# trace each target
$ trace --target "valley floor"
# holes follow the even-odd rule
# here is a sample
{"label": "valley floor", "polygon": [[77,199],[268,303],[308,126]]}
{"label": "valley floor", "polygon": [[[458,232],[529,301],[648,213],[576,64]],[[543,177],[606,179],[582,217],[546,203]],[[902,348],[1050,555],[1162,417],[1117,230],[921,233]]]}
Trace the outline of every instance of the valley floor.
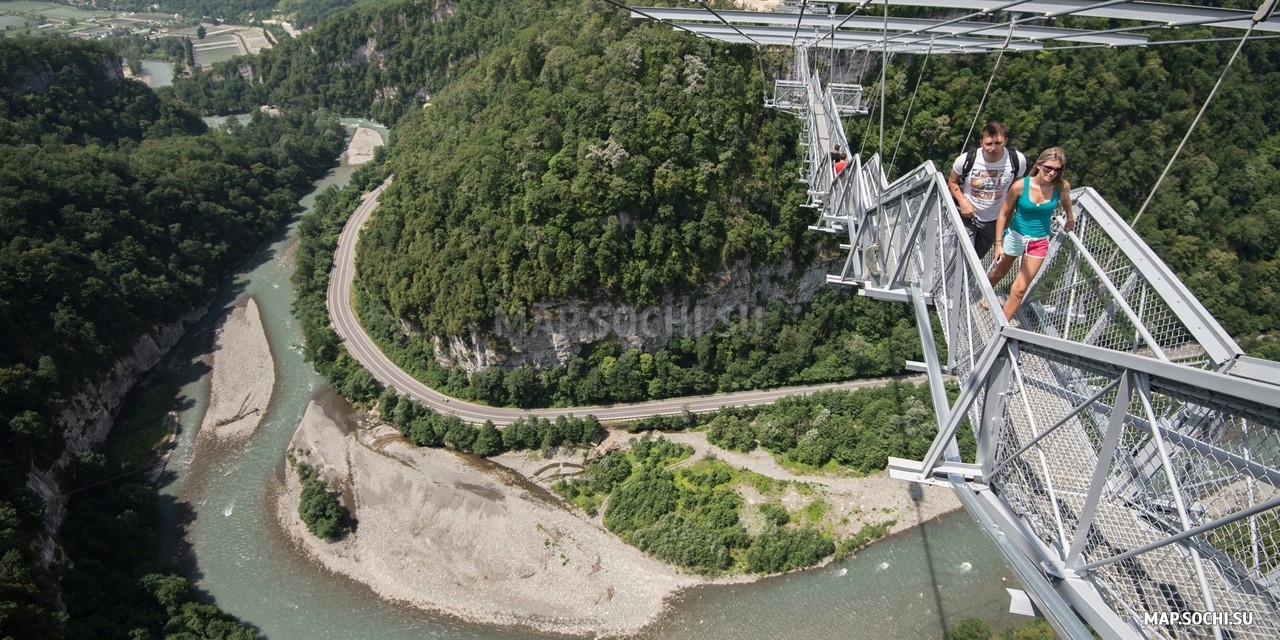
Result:
{"label": "valley floor", "polygon": [[[713,580],[683,572],[629,546],[604,529],[599,516],[591,517],[564,503],[548,489],[561,473],[572,473],[583,461],[584,451],[567,449],[547,458],[537,451],[512,452],[490,459],[412,445],[393,428],[368,415],[352,415],[332,396],[323,396],[309,405],[289,445],[289,457],[309,462],[342,498],[356,522],[353,532],[334,542],[324,542],[308,532],[297,513],[301,486],[294,471],[272,478],[267,489],[280,534],[319,565],[367,586],[382,598],[476,623],[523,627],[579,635],[624,635],[638,631],[659,618],[672,594],[696,584],[746,582],[755,577],[735,576]],[[797,475],[780,465],[766,452],[738,453],[710,445],[703,433],[672,433],[662,436],[692,446],[695,453],[684,464],[712,456],[732,465],[779,481],[766,493],[744,484],[742,520],[750,532],[761,528],[758,503],[778,502],[794,513],[813,514],[811,523],[844,539],[866,526],[893,521],[892,531],[900,531],[960,507],[950,491],[895,481],[881,473],[868,477]],[[198,456],[233,455],[240,443],[253,433],[271,396],[274,379],[270,350],[252,298],[230,310],[216,331],[210,406],[197,439]],[[598,448],[624,447],[631,434],[615,430]]]}

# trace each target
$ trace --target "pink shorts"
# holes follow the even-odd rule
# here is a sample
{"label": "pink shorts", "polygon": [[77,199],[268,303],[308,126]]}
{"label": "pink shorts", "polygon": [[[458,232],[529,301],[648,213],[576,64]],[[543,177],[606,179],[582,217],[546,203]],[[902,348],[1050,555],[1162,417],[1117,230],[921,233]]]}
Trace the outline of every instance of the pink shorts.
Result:
{"label": "pink shorts", "polygon": [[1024,255],[1037,258],[1047,258],[1049,243],[1048,237],[1034,238],[1028,238],[1013,230],[1008,230],[1005,235],[1001,244],[1003,253],[1012,257],[1018,257]]}

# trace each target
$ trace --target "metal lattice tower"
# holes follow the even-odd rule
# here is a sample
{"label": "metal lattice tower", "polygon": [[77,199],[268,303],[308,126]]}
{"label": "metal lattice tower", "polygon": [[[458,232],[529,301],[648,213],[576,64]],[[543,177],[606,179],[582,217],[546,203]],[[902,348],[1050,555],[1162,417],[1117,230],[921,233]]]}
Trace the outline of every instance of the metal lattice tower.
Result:
{"label": "metal lattice tower", "polygon": [[[719,12],[714,19],[697,10],[636,9],[635,16],[681,23],[681,28],[727,41],[796,46],[796,78],[778,82],[769,104],[803,118],[808,204],[820,213],[812,229],[840,236],[848,258],[828,282],[856,287],[861,295],[913,305],[926,362],[915,365],[928,374],[940,430],[923,460],[890,459],[891,476],[951,487],[999,548],[1034,600],[1062,637],[1092,638],[1082,620],[1105,638],[1280,638],[1280,421],[1280,364],[1247,357],[1195,297],[1095,191],[1087,187],[1072,191],[1077,227],[1068,234],[1055,219],[1050,253],[1012,323],[1008,322],[969,242],[942,173],[930,162],[889,183],[877,154],[864,162],[854,155],[842,176],[835,178],[828,152],[837,144],[848,150],[840,115],[863,111],[857,86],[828,87],[808,72],[807,51],[814,46],[922,51],[931,41],[934,52],[1040,48],[1047,39],[1112,45],[1145,37],[1116,30],[1094,32],[1029,26],[1016,17],[1005,23],[889,20],[895,32],[869,33],[882,27],[881,19],[833,16],[864,31],[836,32],[832,16]],[[1250,13],[1177,5],[1059,0],[999,3],[932,0],[894,4],[1083,15],[1149,21],[1156,25],[1199,24],[1243,28]],[[1155,616],[1188,611],[1217,612],[1222,624],[1172,627]],[[956,430],[971,429],[978,444],[975,460],[959,459]],[[960,386],[958,399],[949,403],[942,376],[950,374]],[[1253,25],[1280,32],[1280,25],[1259,9]],[[934,320],[947,347],[945,360],[934,350]],[[1233,625],[1231,616],[1251,614],[1252,625]]]}

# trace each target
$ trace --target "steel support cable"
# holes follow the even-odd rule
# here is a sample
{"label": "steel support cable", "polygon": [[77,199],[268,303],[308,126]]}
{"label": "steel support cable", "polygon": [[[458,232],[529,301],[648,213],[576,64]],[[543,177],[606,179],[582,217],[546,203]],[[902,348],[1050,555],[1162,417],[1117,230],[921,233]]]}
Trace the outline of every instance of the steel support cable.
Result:
{"label": "steel support cable", "polygon": [[[1136,46],[1145,48],[1156,46],[1180,44],[1195,44],[1238,41],[1235,37],[1229,38],[1207,38],[1175,40],[1151,41],[1139,44],[1088,44],[1051,47],[1042,47],[1040,51],[1048,52],[1081,50],[1103,48],[1116,48]],[[1254,41],[1280,39],[1280,35],[1261,35],[1250,38]]]}
{"label": "steel support cable", "polygon": [[756,55],[762,81],[762,94],[767,104],[770,99],[769,88],[767,82],[767,77],[765,73],[765,69],[763,64],[762,47],[758,44],[756,50]]}
{"label": "steel support cable", "polygon": [[1181,142],[1169,160],[1147,198],[1130,224],[1131,227],[1135,226],[1150,204],[1159,188],[1204,115],[1253,30],[1261,22],[1265,21],[1274,9],[1277,0],[1265,0],[1252,18],[1251,23],[1239,43],[1210,93],[1188,129]]}
{"label": "steel support cable", "polygon": [[879,123],[878,148],[881,159],[883,159],[884,143],[884,127],[886,107],[887,86],[886,84],[888,59],[887,61],[888,43],[888,18],[889,0],[884,0],[883,22],[881,80],[880,79],[881,91],[880,99],[881,105]]}
{"label": "steel support cable", "polygon": [[761,43],[752,38],[742,31],[734,24],[728,21],[711,7],[707,4],[706,0],[699,0],[700,5],[723,23],[731,28],[740,35],[760,47]]}
{"label": "steel support cable", "polygon": [[709,12],[740,35],[756,45],[756,55],[760,70],[762,79],[762,94],[766,102],[769,98],[769,94],[766,75],[765,75],[761,52],[762,44],[742,31],[734,24],[727,20],[707,4],[706,0],[699,0],[701,5]]}
{"label": "steel support cable", "polygon": [[[862,0],[862,2],[851,11],[840,23],[835,25],[831,30],[830,36],[832,49],[835,49],[834,32],[840,29],[860,11],[863,11],[873,0]],[[820,38],[814,43],[815,47],[824,38]]]}
{"label": "steel support cable", "polygon": [[[829,34],[832,46],[829,49],[829,84],[834,83],[835,73],[835,45],[834,33],[835,29],[834,18],[834,5],[828,7]],[[822,39],[820,36],[814,43],[815,47]]]}
{"label": "steel support cable", "polygon": [[622,9],[633,12],[651,21],[668,25],[697,36],[702,35],[697,32],[674,22],[670,22],[650,15],[639,9],[628,6],[616,0],[602,0],[603,2]]}
{"label": "steel support cable", "polygon": [[[869,117],[863,133],[859,152],[859,156],[862,156],[865,150],[867,140],[869,136],[871,126],[875,121],[874,119]],[[873,113],[877,103],[874,100],[870,102],[872,106],[871,108]],[[883,94],[883,87],[878,87],[878,90]]]}
{"label": "steel support cable", "polygon": [[[1160,30],[1190,26],[1213,26],[1224,21],[1220,16],[1198,20],[1191,20],[1175,23],[1155,23],[1095,30],[1082,30],[1076,35],[1085,36],[1148,30]],[[1128,4],[1133,0],[1104,0],[1106,1],[1083,7],[1074,7],[1064,10],[1046,13],[1039,13],[1021,20],[1014,20],[1020,23],[1042,21],[1066,15],[1073,15],[1120,4]],[[1135,43],[1133,44],[1112,44],[1082,45],[1081,48],[1106,47],[1146,46],[1158,43]],[[965,35],[1002,25],[994,24],[950,34],[956,36]],[[956,19],[928,27],[935,30],[939,26],[956,22]],[[991,11],[1008,11],[1008,5]],[[1067,49],[1076,47],[1056,47],[1048,50]],[[916,30],[899,36],[917,33],[924,30]],[[1035,42],[1036,38],[1028,38],[1027,41]],[[1234,38],[1228,38],[1224,40],[1234,40]],[[1266,20],[1265,16],[1259,22]],[[974,16],[983,14],[970,14]]]}
{"label": "steel support cable", "polygon": [[910,100],[908,109],[904,117],[900,133],[896,141],[892,158],[887,167],[892,167],[896,161],[896,157],[907,126],[912,109],[922,80],[924,76],[924,71],[933,49],[934,42],[931,38],[929,50],[925,54],[924,62],[921,65],[918,78]]}
{"label": "steel support cable", "polygon": [[[924,27],[900,33],[892,37],[893,40],[909,36],[928,33],[931,38],[937,35],[929,32],[940,27],[965,21],[973,18],[982,17],[997,12],[1008,11],[1017,6],[1033,0],[1013,0],[1013,1],[990,10],[980,11],[972,13]],[[984,25],[984,29],[996,25]],[[954,34],[945,34],[949,36]]]}
{"label": "steel support cable", "polygon": [[795,29],[793,33],[793,37],[791,45],[794,50],[795,44],[798,37],[798,32],[802,22],[807,5],[807,0],[803,0],[798,17]]}
{"label": "steel support cable", "polygon": [[[1016,0],[996,8],[945,21],[923,28],[905,32],[894,36],[895,39],[937,30],[939,27],[965,21],[971,18],[983,16],[998,12],[1008,12],[1017,6],[1033,0]],[[1133,0],[1107,0],[1084,7],[1072,7],[1061,11],[1045,13],[1038,13],[1025,19],[1011,19],[1008,23],[1010,27],[1018,23],[1043,20],[1090,10],[1105,8],[1113,5],[1129,3]],[[1004,23],[985,23],[969,29],[946,34],[950,37],[955,37],[1004,26]],[[920,42],[919,39],[913,42]]]}
{"label": "steel support cable", "polygon": [[959,153],[964,153],[967,147],[970,138],[980,116],[1004,53],[1010,42],[1013,34],[1013,30],[1015,22],[1011,21],[1009,25],[1009,30],[1004,43],[999,52],[984,92],[974,116],[971,126],[962,143]]}

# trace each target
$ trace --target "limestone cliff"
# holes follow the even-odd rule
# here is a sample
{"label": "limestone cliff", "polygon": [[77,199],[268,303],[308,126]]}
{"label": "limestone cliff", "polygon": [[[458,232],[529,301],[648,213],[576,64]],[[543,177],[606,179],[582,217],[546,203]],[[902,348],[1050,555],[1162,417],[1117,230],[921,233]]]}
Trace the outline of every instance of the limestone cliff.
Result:
{"label": "limestone cliff", "polygon": [[[48,61],[37,61],[26,65],[19,65],[9,69],[10,77],[4,81],[4,88],[16,95],[28,93],[43,93],[58,80],[58,76],[53,64]],[[97,67],[96,71],[107,81],[120,81],[125,78],[121,59],[108,56],[91,54],[85,63],[91,67]]]}
{"label": "limestone cliff", "polygon": [[[51,535],[58,530],[65,516],[66,500],[56,480],[57,470],[64,468],[76,454],[92,450],[105,440],[111,429],[114,418],[130,390],[176,344],[187,328],[207,312],[207,306],[191,312],[176,322],[157,326],[138,338],[130,355],[118,360],[104,376],[87,384],[67,401],[56,422],[56,427],[63,436],[65,444],[62,454],[53,468],[46,470],[33,469],[28,472],[27,487],[42,498],[45,504],[44,518],[45,532]],[[47,538],[41,545],[41,561],[46,565],[56,560],[56,547]]]}
{"label": "limestone cliff", "polygon": [[468,374],[491,366],[516,367],[526,363],[539,367],[551,367],[563,363],[582,346],[614,335],[625,348],[637,348],[651,352],[665,347],[671,338],[684,335],[697,337],[711,330],[716,323],[755,317],[769,299],[778,300],[790,305],[801,305],[810,302],[825,282],[826,267],[815,262],[798,272],[790,261],[771,269],[752,270],[748,261],[740,261],[705,288],[700,295],[683,298],[667,296],[660,305],[638,308],[610,301],[597,303],[571,299],[536,305],[529,316],[495,318],[492,334],[473,328],[464,336],[437,336],[433,338],[438,361],[442,366],[463,368]]}

